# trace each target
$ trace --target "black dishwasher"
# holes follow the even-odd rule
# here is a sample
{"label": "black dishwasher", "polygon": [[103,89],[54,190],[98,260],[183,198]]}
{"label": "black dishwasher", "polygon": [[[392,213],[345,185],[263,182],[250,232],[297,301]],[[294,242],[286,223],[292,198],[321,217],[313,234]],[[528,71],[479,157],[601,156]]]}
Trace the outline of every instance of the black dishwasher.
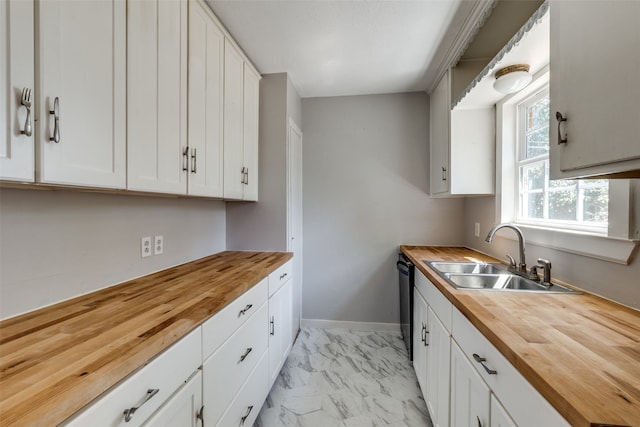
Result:
{"label": "black dishwasher", "polygon": [[398,272],[399,281],[400,303],[400,320],[402,336],[406,346],[410,360],[413,360],[413,342],[412,338],[413,332],[413,299],[414,273],[415,267],[406,255],[401,252],[398,255],[398,259],[396,264]]}

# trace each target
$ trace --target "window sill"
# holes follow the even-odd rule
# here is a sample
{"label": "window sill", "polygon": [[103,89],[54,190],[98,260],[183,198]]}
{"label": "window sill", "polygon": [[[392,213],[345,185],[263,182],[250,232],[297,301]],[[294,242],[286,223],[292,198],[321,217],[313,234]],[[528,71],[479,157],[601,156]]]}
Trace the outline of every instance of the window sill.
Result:
{"label": "window sill", "polygon": [[[636,241],[599,235],[566,230],[551,229],[523,224],[516,224],[523,232],[527,244],[539,246],[588,257],[624,265],[629,265],[632,255],[636,247],[640,242]],[[500,237],[510,240],[517,240],[515,233],[512,238],[511,233]]]}

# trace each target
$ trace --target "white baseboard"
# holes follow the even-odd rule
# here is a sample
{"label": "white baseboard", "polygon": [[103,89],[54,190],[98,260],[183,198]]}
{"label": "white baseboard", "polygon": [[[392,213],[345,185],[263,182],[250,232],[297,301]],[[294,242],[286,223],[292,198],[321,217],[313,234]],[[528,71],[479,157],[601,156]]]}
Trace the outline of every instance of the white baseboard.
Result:
{"label": "white baseboard", "polygon": [[360,331],[383,332],[389,332],[400,333],[400,323],[386,323],[364,322],[342,321],[315,319],[301,319],[301,327],[306,327],[326,329],[339,328]]}

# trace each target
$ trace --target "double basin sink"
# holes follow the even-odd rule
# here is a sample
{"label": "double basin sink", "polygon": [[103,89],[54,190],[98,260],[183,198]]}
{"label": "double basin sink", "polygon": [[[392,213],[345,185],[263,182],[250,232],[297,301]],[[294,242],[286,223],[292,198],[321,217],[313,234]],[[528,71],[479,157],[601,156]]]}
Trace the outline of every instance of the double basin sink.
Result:
{"label": "double basin sink", "polygon": [[456,262],[422,261],[433,269],[453,286],[460,289],[511,291],[540,292],[549,293],[579,293],[579,292],[557,284],[548,285],[513,274],[508,271],[499,264],[467,262]]}

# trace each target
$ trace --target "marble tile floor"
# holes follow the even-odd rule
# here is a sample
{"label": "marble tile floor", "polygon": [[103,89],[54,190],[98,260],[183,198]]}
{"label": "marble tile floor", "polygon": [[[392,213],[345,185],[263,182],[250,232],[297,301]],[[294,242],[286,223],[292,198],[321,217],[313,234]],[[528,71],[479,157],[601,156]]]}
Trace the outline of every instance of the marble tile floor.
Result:
{"label": "marble tile floor", "polygon": [[425,403],[421,395],[416,376],[399,333],[354,331],[345,329],[329,329],[303,328],[260,413],[253,427],[358,427],[362,426],[373,427],[382,426],[433,427]]}

